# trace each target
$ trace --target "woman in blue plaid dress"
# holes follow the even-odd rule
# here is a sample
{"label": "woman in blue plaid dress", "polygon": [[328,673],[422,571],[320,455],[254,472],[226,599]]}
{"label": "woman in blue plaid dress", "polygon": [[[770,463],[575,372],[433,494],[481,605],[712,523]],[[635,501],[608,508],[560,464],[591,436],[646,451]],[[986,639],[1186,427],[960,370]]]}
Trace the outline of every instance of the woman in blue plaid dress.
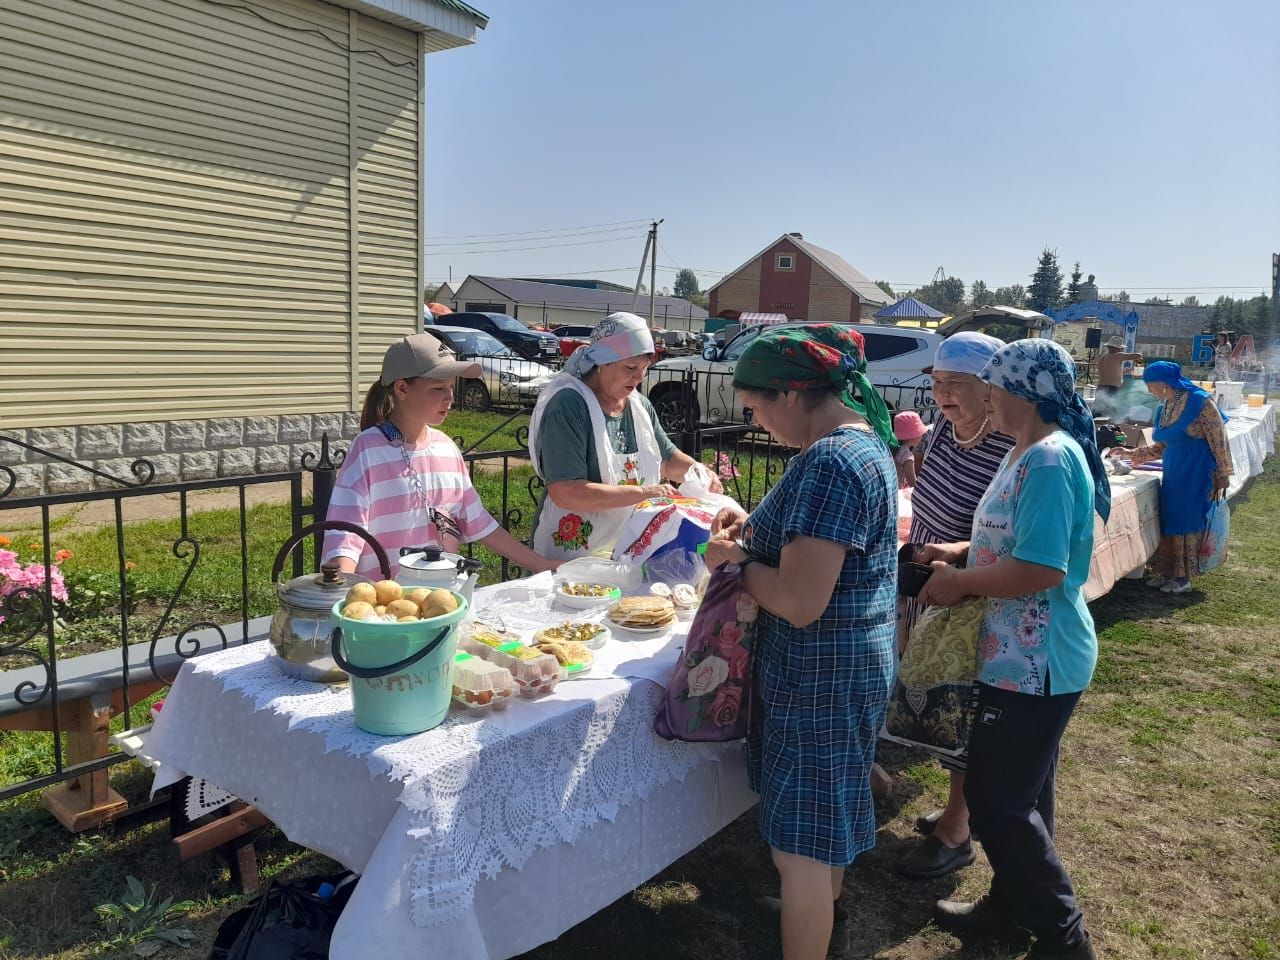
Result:
{"label": "woman in blue plaid dress", "polygon": [[727,510],[716,523],[730,535],[708,545],[708,563],[739,562],[748,588],[762,608],[752,666],[758,704],[747,744],[751,783],[760,795],[759,820],[781,878],[782,943],[785,960],[822,960],[831,941],[848,941],[847,915],[838,907],[845,866],[874,844],[876,828],[869,776],[893,675],[896,610],[896,473],[890,454],[893,433],[883,401],[866,380],[861,338],[854,330],[829,324],[763,333],[742,355],[734,382],[759,424],[778,440],[801,451],[750,517]]}

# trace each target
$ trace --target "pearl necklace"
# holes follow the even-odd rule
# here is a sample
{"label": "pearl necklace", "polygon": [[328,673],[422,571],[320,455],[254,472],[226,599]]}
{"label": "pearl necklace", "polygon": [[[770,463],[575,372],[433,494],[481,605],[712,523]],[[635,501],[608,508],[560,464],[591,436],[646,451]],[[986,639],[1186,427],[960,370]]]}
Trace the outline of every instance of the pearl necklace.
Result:
{"label": "pearl necklace", "polygon": [[961,438],[953,423],[953,436],[958,446],[963,449],[970,449],[980,444],[987,430],[989,422],[989,417],[984,416],[983,420],[973,435],[967,439]]}

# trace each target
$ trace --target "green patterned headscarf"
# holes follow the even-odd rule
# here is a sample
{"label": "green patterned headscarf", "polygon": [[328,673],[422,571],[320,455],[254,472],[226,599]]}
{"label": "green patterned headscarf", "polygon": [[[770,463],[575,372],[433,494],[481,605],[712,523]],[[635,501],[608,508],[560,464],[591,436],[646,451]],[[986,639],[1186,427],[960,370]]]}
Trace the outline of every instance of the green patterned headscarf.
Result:
{"label": "green patterned headscarf", "polygon": [[735,369],[734,387],[750,389],[770,389],[783,392],[812,390],[827,387],[843,387],[840,398],[845,405],[865,418],[884,443],[892,450],[898,447],[889,413],[882,397],[867,378],[864,340],[860,333],[849,327],[825,323],[807,325],[801,328],[779,328],[762,332],[747,348]]}

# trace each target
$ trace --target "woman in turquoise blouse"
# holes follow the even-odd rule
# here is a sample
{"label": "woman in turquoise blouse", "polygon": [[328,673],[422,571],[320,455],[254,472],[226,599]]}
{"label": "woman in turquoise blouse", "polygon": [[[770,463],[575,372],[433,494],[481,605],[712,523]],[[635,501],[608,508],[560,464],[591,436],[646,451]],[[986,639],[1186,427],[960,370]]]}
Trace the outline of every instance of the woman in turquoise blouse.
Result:
{"label": "woman in turquoise blouse", "polygon": [[1026,929],[1036,938],[1029,957],[1092,960],[1095,956],[1070,880],[1053,844],[1054,784],[1059,744],[1075,705],[1090,681],[1097,656],[1097,638],[1082,592],[1091,563],[1095,511],[1106,521],[1110,511],[1110,489],[1094,437],[1091,412],[1075,392],[1073,360],[1057,343],[1039,339],[1013,342],[996,353],[980,375],[989,385],[992,426],[1016,441],[975,512],[970,542],[924,548],[936,568],[920,597],[924,603],[949,605],[971,595],[988,599],[979,645],[978,704],[971,736],[965,792],[972,833],[980,839],[994,872],[990,892],[973,904],[939,900],[933,915],[938,925],[957,933],[1004,934]]}

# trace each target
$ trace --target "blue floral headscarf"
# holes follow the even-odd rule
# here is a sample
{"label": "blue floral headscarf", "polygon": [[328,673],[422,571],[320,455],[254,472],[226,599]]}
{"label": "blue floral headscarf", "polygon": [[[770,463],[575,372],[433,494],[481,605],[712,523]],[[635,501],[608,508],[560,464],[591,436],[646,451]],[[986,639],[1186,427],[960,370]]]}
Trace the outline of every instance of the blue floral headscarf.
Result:
{"label": "blue floral headscarf", "polygon": [[1024,339],[1006,345],[993,356],[980,375],[981,379],[1035,405],[1045,423],[1056,423],[1076,440],[1085,454],[1095,485],[1095,510],[1105,523],[1109,518],[1111,503],[1110,484],[1096,441],[1096,434],[1091,410],[1075,390],[1074,361],[1063,347],[1048,339]]}

